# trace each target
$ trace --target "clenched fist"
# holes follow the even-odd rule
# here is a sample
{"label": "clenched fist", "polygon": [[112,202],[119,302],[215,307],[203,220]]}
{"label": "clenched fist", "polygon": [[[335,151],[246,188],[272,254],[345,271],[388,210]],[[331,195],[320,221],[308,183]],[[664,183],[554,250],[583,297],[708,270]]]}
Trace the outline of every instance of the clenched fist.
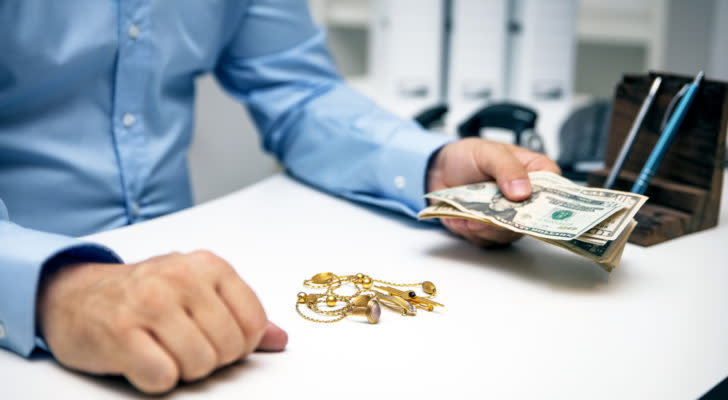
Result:
{"label": "clenched fist", "polygon": [[172,254],[156,257],[134,265],[80,264],[66,266],[41,285],[37,308],[40,329],[57,360],[69,368],[96,374],[122,374],[141,391],[160,394],[173,388],[179,380],[192,381],[205,377],[217,368],[243,358],[255,349],[279,351],[287,344],[287,334],[269,321],[257,297],[227,262],[207,251],[199,251],[188,254]]}

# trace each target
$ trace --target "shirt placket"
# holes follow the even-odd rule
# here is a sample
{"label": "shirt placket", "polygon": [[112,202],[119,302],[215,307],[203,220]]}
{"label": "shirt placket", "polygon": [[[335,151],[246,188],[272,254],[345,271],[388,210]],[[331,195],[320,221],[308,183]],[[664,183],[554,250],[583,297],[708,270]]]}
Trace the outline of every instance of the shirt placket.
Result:
{"label": "shirt placket", "polygon": [[142,189],[144,172],[147,168],[144,110],[145,94],[150,72],[150,57],[149,8],[146,0],[119,0],[118,26],[119,32],[118,54],[116,68],[112,123],[114,137],[118,155],[127,217],[131,223],[141,219],[143,205],[140,200]]}

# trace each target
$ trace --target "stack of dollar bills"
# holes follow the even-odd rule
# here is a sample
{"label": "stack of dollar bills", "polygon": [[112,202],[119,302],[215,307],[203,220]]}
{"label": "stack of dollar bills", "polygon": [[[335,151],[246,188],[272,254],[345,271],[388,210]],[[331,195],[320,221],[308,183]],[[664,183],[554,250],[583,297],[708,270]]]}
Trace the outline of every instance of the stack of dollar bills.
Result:
{"label": "stack of dollar bills", "polygon": [[619,264],[627,239],[636,225],[634,216],[647,199],[646,196],[628,192],[580,186],[554,173],[541,171],[529,173],[533,194],[525,201],[515,202],[507,200],[494,182],[485,182],[450,188],[429,193],[425,197],[439,202],[428,207],[419,213],[419,219],[442,218],[456,218],[472,220],[498,226],[533,237],[563,248],[594,261],[609,273]]}

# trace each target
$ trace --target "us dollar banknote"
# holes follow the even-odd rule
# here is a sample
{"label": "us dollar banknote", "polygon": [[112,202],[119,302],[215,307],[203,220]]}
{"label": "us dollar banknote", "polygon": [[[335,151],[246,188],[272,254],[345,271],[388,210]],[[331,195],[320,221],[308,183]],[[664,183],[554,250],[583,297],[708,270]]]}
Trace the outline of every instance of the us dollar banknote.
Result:
{"label": "us dollar banknote", "polygon": [[447,203],[459,210],[481,219],[517,232],[552,240],[571,240],[584,234],[598,224],[625,207],[625,203],[579,193],[578,189],[563,185],[541,185],[533,179],[532,184],[532,195],[527,199],[518,203],[508,200],[500,191],[495,182],[487,182],[450,188],[428,193],[425,197]]}
{"label": "us dollar banknote", "polygon": [[[530,198],[522,202],[511,202],[503,198],[494,182],[463,186],[430,193],[426,197],[441,201],[424,209],[419,215],[420,219],[435,218],[456,218],[473,220],[498,226],[528,235],[565,249],[594,261],[605,270],[610,271],[619,264],[627,239],[636,225],[633,217],[647,198],[636,194],[597,188],[586,188],[575,184],[566,178],[547,172],[533,172],[529,174],[534,193],[547,197],[540,202]],[[569,225],[559,224],[559,218],[569,219],[578,212],[585,213]],[[501,207],[496,204],[505,201],[509,207]],[[563,218],[562,211],[567,211],[573,214]],[[504,217],[500,210],[511,210]],[[576,236],[568,232],[582,232]],[[613,209],[617,210],[610,213],[604,210]],[[593,216],[597,221],[591,222]],[[579,229],[565,229],[579,227]]]}
{"label": "us dollar banknote", "polygon": [[581,240],[596,243],[603,242],[616,239],[624,229],[628,227],[637,212],[647,200],[647,196],[629,192],[590,187],[584,187],[576,184],[567,179],[555,174],[543,171],[529,173],[529,177],[531,181],[541,185],[549,186],[565,186],[585,196],[600,198],[606,200],[618,202],[624,205],[623,209],[596,225],[582,235]]}
{"label": "us dollar banknote", "polygon": [[[552,240],[534,237],[545,242],[565,249],[577,255],[584,257],[593,261],[599,266],[608,272],[610,272],[619,264],[623,250],[629,236],[636,225],[636,223],[633,219],[620,234],[616,240],[606,242],[602,244],[597,244],[591,243],[578,239],[574,239],[566,241],[562,240]],[[435,218],[453,218],[466,219],[486,223],[490,223],[465,212],[461,211],[446,203],[442,202],[428,207],[420,213],[420,218],[424,219]]]}

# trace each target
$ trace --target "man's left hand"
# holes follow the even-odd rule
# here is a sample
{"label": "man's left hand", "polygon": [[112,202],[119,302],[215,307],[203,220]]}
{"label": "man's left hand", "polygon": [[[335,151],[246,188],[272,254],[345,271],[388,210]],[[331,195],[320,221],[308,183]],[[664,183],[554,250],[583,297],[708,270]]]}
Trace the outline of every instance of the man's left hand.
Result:
{"label": "man's left hand", "polygon": [[[545,155],[527,150],[518,146],[495,142],[479,138],[466,138],[446,145],[434,156],[427,174],[427,191],[429,192],[452,187],[491,180],[495,180],[503,193],[510,201],[522,201],[531,195],[531,187],[527,172],[543,170],[561,174],[559,167]],[[442,222],[449,230],[475,244],[489,248],[506,246],[523,236],[509,230],[478,222],[451,218],[442,218]]]}

